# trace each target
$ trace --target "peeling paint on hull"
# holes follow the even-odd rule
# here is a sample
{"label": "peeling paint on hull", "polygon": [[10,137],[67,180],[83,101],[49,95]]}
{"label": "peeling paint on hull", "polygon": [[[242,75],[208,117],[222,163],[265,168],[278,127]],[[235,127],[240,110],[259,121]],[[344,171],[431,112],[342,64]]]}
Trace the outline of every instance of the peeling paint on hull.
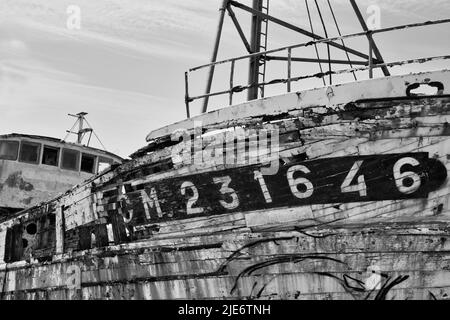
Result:
{"label": "peeling paint on hull", "polygon": [[[450,140],[448,126],[450,115],[450,98],[448,90],[437,96],[417,97],[400,95],[411,83],[438,80],[450,89],[450,72],[430,73],[381,79],[375,93],[370,91],[371,81],[333,87],[333,101],[329,101],[326,87],[320,92],[312,91],[299,94],[307,105],[291,104],[291,95],[282,96],[253,102],[227,109],[226,113],[234,114],[233,125],[241,120],[251,126],[261,128],[267,125],[262,119],[272,104],[281,115],[275,124],[280,131],[280,154],[282,168],[276,175],[264,177],[264,183],[253,176],[264,164],[230,166],[213,162],[199,165],[173,161],[172,152],[177,146],[167,144],[167,128],[148,136],[156,142],[131,161],[92,179],[52,201],[24,211],[17,217],[0,224],[0,279],[2,299],[434,299],[447,299],[450,292],[450,186],[447,175],[450,164]],[[208,131],[230,126],[229,120],[219,124],[215,111],[200,117]]]}

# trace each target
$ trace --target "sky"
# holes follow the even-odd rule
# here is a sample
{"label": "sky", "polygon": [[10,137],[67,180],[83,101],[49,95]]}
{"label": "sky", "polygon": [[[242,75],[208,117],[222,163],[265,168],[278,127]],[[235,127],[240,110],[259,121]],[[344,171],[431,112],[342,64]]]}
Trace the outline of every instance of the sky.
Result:
{"label": "sky", "polygon": [[[0,0],[0,134],[16,132],[63,138],[75,121],[66,114],[84,111],[88,113],[87,119],[108,150],[125,157],[146,144],[145,137],[150,131],[185,118],[184,94],[184,72],[192,67],[208,63],[210,59],[222,0]],[[449,24],[383,35],[377,35],[376,40],[386,61],[393,61],[449,54]],[[365,19],[369,19],[373,12],[366,9],[375,4],[380,10],[380,27],[448,18],[450,13],[450,0],[357,0]],[[271,0],[269,13],[310,31],[310,27],[304,0]],[[247,54],[230,18],[226,15],[218,59],[224,59]],[[360,32],[361,28],[347,0],[330,0],[342,34]],[[305,42],[310,39],[281,27],[269,24],[268,49]],[[391,70],[395,74],[449,68],[448,62],[409,66]],[[190,74],[190,95],[199,95],[204,92],[206,72]],[[229,64],[217,68],[213,90],[228,89]],[[338,35],[326,0],[318,0],[329,36]],[[275,61],[268,66],[267,79],[286,76],[286,65]],[[293,68],[293,76],[318,72],[318,65],[298,63]],[[247,61],[236,64],[236,84],[247,84]],[[324,33],[314,2],[309,0],[315,33],[323,37]],[[250,14],[234,9],[248,38],[250,26]],[[301,90],[324,85],[318,80],[295,83],[293,90]],[[357,39],[345,43],[350,47],[367,52],[367,40]],[[210,110],[227,106],[227,97],[211,99]],[[79,29],[68,27],[73,20],[73,5],[80,9]],[[296,56],[314,57],[313,47],[292,52]],[[267,90],[267,95],[284,93],[285,87],[275,86]],[[192,103],[192,114],[200,114],[200,102]],[[332,50],[332,58],[345,59],[341,51]],[[321,57],[326,58],[326,47],[319,48]],[[236,102],[241,102],[246,98],[242,94],[236,96]],[[353,79],[343,77],[334,81],[345,82]],[[358,79],[368,78],[366,73],[360,73]],[[250,0],[240,0],[250,6]]]}

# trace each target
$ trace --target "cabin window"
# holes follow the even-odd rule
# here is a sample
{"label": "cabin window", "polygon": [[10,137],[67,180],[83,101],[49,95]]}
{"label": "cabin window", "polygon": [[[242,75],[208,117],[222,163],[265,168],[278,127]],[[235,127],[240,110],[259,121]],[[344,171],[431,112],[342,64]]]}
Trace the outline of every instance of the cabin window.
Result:
{"label": "cabin window", "polygon": [[81,171],[89,173],[94,173],[95,169],[95,156],[83,153],[82,155],[81,162]]}
{"label": "cabin window", "polygon": [[100,172],[110,167],[113,162],[112,159],[107,158],[99,157],[98,164],[98,172]]}
{"label": "cabin window", "polygon": [[74,170],[78,171],[79,169],[79,157],[80,153],[77,151],[69,149],[63,149],[62,155],[62,159],[61,168],[63,169]]}
{"label": "cabin window", "polygon": [[59,148],[48,146],[44,146],[43,151],[42,165],[43,164],[53,166],[58,166],[59,160]]}
{"label": "cabin window", "polygon": [[19,161],[28,163],[37,164],[39,163],[40,148],[40,144],[29,142],[22,141],[21,145],[19,159]]}
{"label": "cabin window", "polygon": [[19,146],[19,142],[17,141],[0,141],[0,159],[7,160],[17,160]]}

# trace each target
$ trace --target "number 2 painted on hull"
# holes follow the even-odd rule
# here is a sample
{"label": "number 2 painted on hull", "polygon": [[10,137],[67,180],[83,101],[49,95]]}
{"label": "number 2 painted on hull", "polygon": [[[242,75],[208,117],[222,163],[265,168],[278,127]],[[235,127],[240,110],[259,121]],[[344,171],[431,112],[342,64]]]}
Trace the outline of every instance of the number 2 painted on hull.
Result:
{"label": "number 2 painted on hull", "polygon": [[203,213],[204,210],[201,207],[193,208],[199,197],[199,194],[197,189],[193,183],[189,181],[185,181],[181,186],[181,193],[184,197],[186,194],[186,189],[191,189],[193,193],[192,197],[188,199],[188,201],[186,205],[186,213],[189,215],[194,214],[198,214]]}

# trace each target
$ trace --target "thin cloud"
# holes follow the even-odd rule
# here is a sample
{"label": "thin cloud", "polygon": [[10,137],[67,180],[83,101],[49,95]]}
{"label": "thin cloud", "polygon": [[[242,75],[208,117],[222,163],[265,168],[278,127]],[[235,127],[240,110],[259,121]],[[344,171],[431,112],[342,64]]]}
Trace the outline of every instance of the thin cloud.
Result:
{"label": "thin cloud", "polygon": [[[67,112],[88,111],[92,124],[99,128],[105,144],[122,155],[127,155],[144,144],[145,135],[151,130],[184,118],[184,71],[191,67],[208,62],[215,34],[221,0],[29,0],[0,0],[0,107],[2,111],[0,127],[4,131],[28,131],[58,137],[66,128],[66,124],[44,125],[51,120],[64,118]],[[380,4],[383,26],[442,18],[450,9],[450,1],[389,0],[357,0],[364,15],[369,4]],[[431,36],[417,35],[411,31],[410,38],[402,38],[402,45],[396,40],[389,38],[379,43],[386,60],[396,60],[405,53],[422,56],[422,51],[427,50],[426,56],[449,46],[444,41],[446,34],[437,32]],[[304,0],[277,0],[271,2],[271,13],[309,30]],[[245,54],[245,50],[233,25],[227,15],[218,59]],[[343,34],[359,31],[360,26],[352,11],[348,0],[330,0],[334,6]],[[270,23],[269,28],[269,48],[299,43],[309,39]],[[81,30],[66,29],[67,11],[68,5],[78,5],[81,9]],[[204,93],[204,78],[192,76],[190,89],[192,95]],[[215,79],[228,86],[229,70],[222,65],[216,68]],[[236,9],[244,30],[249,35],[249,14]],[[245,83],[247,76],[245,68],[235,72],[238,79],[242,74]],[[301,65],[301,73],[309,73],[309,66]],[[325,12],[328,6],[324,0],[318,0]],[[361,42],[360,50],[367,50],[367,42]],[[218,103],[211,102],[211,108],[218,107]],[[240,0],[250,6],[251,0]],[[316,32],[324,31],[318,26]],[[317,72],[315,64],[312,73]]]}
{"label": "thin cloud", "polygon": [[[48,0],[44,2],[36,0],[4,0],[0,5],[0,20],[12,19],[16,22],[27,27],[46,32],[51,36],[56,35],[79,41],[88,40],[100,41],[106,44],[122,47],[146,55],[170,55],[174,57],[180,57],[182,51],[186,54],[190,54],[192,59],[198,58],[198,53],[189,52],[189,44],[185,40],[187,35],[194,33],[198,36],[208,36],[210,32],[209,26],[215,22],[215,16],[198,14],[195,9],[186,10],[190,3],[193,8],[201,8],[205,1],[197,0],[185,1],[181,7],[174,1],[152,1],[132,0],[127,2],[114,0],[98,0],[94,1],[86,0],[69,1],[61,0]],[[70,31],[66,27],[66,21],[68,17],[66,10],[68,5],[78,5],[81,10],[81,30]],[[166,34],[179,35],[175,40],[170,41]]]}

